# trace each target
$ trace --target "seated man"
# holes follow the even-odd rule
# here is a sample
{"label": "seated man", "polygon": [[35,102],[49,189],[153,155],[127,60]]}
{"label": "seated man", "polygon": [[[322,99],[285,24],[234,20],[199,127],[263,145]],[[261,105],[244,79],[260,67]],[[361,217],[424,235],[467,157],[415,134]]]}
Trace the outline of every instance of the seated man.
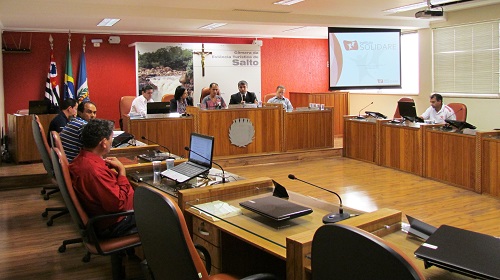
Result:
{"label": "seated man", "polygon": [[77,117],[68,123],[61,132],[60,136],[63,147],[68,160],[71,163],[74,158],[79,154],[82,144],[80,137],[81,131],[83,126],[86,125],[89,120],[95,118],[97,110],[95,104],[89,101],[83,102],[78,105],[77,113]]}
{"label": "seated man", "polygon": [[[60,109],[60,111],[57,116],[53,118],[49,125],[48,134],[50,136],[51,131],[57,131],[59,134],[67,124],[72,118],[76,117],[78,104],[76,100],[72,99],[65,99],[65,100],[61,102]],[[52,142],[48,140],[49,144]]]}
{"label": "seated man", "polygon": [[152,98],[153,92],[154,91],[152,86],[151,85],[147,85],[142,88],[142,95],[138,96],[133,100],[130,111],[129,115],[142,115],[144,116],[147,112],[147,103],[150,102],[155,102]]}
{"label": "seated man", "polygon": [[268,100],[268,103],[279,103],[283,104],[283,109],[287,111],[292,111],[293,109],[293,107],[290,101],[290,100],[285,97],[284,96],[285,90],[286,90],[284,86],[280,85],[279,85],[276,90],[276,96]]}
{"label": "seated man", "polygon": [[238,82],[238,86],[239,92],[231,95],[229,104],[251,103],[257,103],[258,101],[256,97],[255,93],[247,91],[248,84],[246,81],[242,80]]}
{"label": "seated man", "polygon": [[[105,157],[109,152],[112,146],[114,123],[108,120],[92,119],[84,127],[82,131],[81,136],[83,147],[80,153],[69,166],[73,186],[82,206],[90,217],[124,211],[133,209],[133,201],[134,191],[129,182],[126,176],[126,170],[122,163],[115,157]],[[115,237],[130,234],[137,232],[134,216],[129,216],[115,217],[100,221],[97,226],[97,231],[100,236],[105,237]]]}
{"label": "seated man", "polygon": [[430,102],[431,106],[421,115],[421,118],[425,120],[430,120],[432,123],[439,124],[445,123],[445,120],[456,120],[455,112],[448,106],[443,104],[443,97],[439,94],[432,94],[430,97]]}

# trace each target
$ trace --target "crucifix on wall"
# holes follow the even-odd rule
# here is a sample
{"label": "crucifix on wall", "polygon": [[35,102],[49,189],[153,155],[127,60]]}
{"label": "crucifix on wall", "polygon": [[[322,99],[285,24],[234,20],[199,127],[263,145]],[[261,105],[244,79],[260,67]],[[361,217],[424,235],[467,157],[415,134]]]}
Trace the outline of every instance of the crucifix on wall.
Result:
{"label": "crucifix on wall", "polygon": [[200,55],[201,57],[202,77],[203,76],[204,78],[205,74],[205,59],[206,55],[210,55],[213,53],[211,52],[205,52],[204,48],[204,44],[202,42],[202,47],[201,52],[193,52],[193,54]]}

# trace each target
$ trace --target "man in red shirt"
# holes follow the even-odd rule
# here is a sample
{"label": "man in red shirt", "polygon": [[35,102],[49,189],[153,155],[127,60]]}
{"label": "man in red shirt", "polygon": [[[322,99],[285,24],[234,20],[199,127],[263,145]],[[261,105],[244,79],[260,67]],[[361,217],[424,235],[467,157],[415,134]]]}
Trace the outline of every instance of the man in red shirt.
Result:
{"label": "man in red shirt", "polygon": [[[72,162],[69,166],[73,185],[77,195],[87,213],[91,217],[106,214],[119,212],[133,209],[133,201],[134,191],[126,177],[125,167],[116,157],[105,157],[109,152],[112,146],[112,139],[114,124],[112,121],[97,119],[92,119],[82,128],[81,138],[83,145],[82,149],[79,154]],[[97,225],[99,235],[103,237],[112,237],[121,236],[137,232],[135,224],[135,219],[132,214],[131,216],[120,217],[103,220]]]}

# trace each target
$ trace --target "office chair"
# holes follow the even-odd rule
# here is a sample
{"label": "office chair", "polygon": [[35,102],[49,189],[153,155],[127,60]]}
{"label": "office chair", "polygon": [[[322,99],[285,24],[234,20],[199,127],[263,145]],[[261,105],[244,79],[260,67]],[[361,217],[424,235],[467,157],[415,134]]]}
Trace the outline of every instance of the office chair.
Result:
{"label": "office chair", "polygon": [[201,89],[200,104],[204,98],[208,95],[210,94],[210,88],[206,87],[205,87]]}
{"label": "office chair", "polygon": [[[155,279],[174,279],[178,280],[189,279],[196,279],[211,280],[224,279],[226,280],[237,279],[232,276],[225,274],[220,274],[209,276],[211,264],[211,259],[207,250],[201,249],[204,254],[206,261],[206,269],[196,250],[204,247],[194,245],[189,232],[182,212],[175,202],[172,201],[168,194],[162,192],[156,189],[145,186],[136,188],[134,196],[134,205],[137,225],[147,263],[147,267],[151,274],[150,276]],[[247,280],[254,279],[276,279],[273,275],[267,274],[257,274],[243,279]]]}
{"label": "office chair", "polygon": [[[59,192],[59,188],[54,178],[54,173],[51,161],[49,152],[50,148],[48,144],[46,136],[45,131],[37,115],[33,115],[32,123],[32,127],[33,135],[36,145],[42,159],[43,165],[46,171],[48,176],[52,179],[53,186],[47,187],[43,187],[41,194],[44,194],[44,199],[48,200],[50,195]],[[49,207],[42,213],[42,217],[47,217],[49,212],[58,212],[49,217],[47,222],[47,226],[53,226],[53,220],[68,213],[67,207]]]}
{"label": "office chair", "polygon": [[123,116],[129,114],[132,104],[133,100],[137,97],[135,96],[122,96],[119,102],[119,111],[120,115],[119,122],[120,128],[123,132],[124,129],[123,124]]}
{"label": "office chair", "polygon": [[276,93],[269,93],[271,94],[266,94],[264,97],[264,103],[266,103],[272,98],[276,96]]}
{"label": "office chair", "polygon": [[112,275],[114,279],[123,279],[124,275],[124,270],[122,266],[122,258],[121,253],[128,249],[141,245],[138,233],[121,237],[105,238],[98,237],[96,232],[95,225],[98,221],[109,218],[114,217],[133,215],[135,211],[128,211],[96,216],[91,218],[87,214],[80,203],[78,198],[72,185],[69,168],[69,164],[65,156],[57,147],[53,147],[51,155],[56,179],[58,183],[63,197],[69,210],[70,215],[77,226],[83,243],[87,250],[86,254],[82,259],[83,262],[89,262],[91,254],[107,256],[111,256]]}
{"label": "office chair", "polygon": [[161,102],[170,102],[171,100],[172,99],[173,99],[175,95],[173,94],[166,94],[162,96]]}
{"label": "office chair", "polygon": [[[403,117],[400,115],[399,108],[398,104],[396,104],[397,106],[394,114],[393,119],[400,119]],[[414,102],[413,98],[407,97],[403,97],[399,99],[398,102]]]}
{"label": "office chair", "polygon": [[467,118],[467,107],[465,104],[461,103],[449,103],[448,106],[454,110],[456,119],[458,121],[463,121],[465,122]]}
{"label": "office chair", "polygon": [[352,226],[337,224],[328,224],[322,226],[315,232],[312,243],[311,261],[312,275],[312,280],[332,279],[333,276],[340,279],[426,279],[406,255],[380,238],[372,234]]}

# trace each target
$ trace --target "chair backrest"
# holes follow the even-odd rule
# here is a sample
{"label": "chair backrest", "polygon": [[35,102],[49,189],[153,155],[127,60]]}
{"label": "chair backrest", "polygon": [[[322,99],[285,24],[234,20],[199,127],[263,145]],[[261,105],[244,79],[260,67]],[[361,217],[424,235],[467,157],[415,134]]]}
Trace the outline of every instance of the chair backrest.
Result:
{"label": "chair backrest", "polygon": [[73,187],[69,169],[69,163],[64,153],[56,147],[53,147],[51,153],[52,163],[54,167],[54,173],[61,193],[66,206],[74,222],[77,224],[80,234],[84,240],[89,243],[86,226],[88,222],[89,218],[87,214],[80,203],[78,198],[75,192]]}
{"label": "chair backrest", "polygon": [[404,253],[400,253],[398,249],[390,245],[380,238],[363,230],[351,226],[336,224],[328,224],[320,227],[316,232],[313,239],[311,257],[312,279],[315,280],[330,279],[334,276],[339,279],[425,279],[421,273]]}
{"label": "chair backrest", "polygon": [[448,106],[454,110],[456,119],[458,121],[466,121],[467,117],[467,107],[465,104],[461,103],[449,103]]}
{"label": "chair backrest", "polygon": [[133,100],[137,97],[135,96],[122,96],[120,100],[119,105],[120,119],[121,119],[123,115],[129,114],[132,104]]}
{"label": "chair backrest", "polygon": [[32,127],[33,135],[36,145],[42,159],[43,165],[49,176],[53,177],[54,175],[53,167],[51,162],[50,153],[50,147],[48,143],[44,128],[43,127],[39,120],[39,118],[37,115],[33,115],[32,123]]}
{"label": "chair backrest", "polygon": [[275,96],[277,95],[274,93],[269,93],[271,94],[266,94],[264,97],[264,103],[267,103],[269,99],[270,99]]}
{"label": "chair backrest", "polygon": [[164,102],[170,102],[171,100],[172,99],[173,99],[175,95],[173,94],[165,94],[164,96],[163,94],[161,101]]}
{"label": "chair backrest", "polygon": [[[393,119],[402,118],[401,114],[400,116],[399,108],[398,104],[395,105],[397,105],[396,108]],[[414,102],[413,98],[407,97],[403,97],[398,100],[398,102]]]}
{"label": "chair backrest", "polygon": [[134,207],[137,227],[146,259],[153,275],[155,279],[198,279],[198,273],[201,273],[203,279],[208,279],[208,275],[202,261],[195,248],[190,235],[183,215],[177,204],[170,199],[167,194],[149,187],[141,187],[135,189],[134,200]]}
{"label": "chair backrest", "polygon": [[208,95],[210,94],[210,88],[206,87],[205,87],[201,89],[200,104],[204,98]]}

